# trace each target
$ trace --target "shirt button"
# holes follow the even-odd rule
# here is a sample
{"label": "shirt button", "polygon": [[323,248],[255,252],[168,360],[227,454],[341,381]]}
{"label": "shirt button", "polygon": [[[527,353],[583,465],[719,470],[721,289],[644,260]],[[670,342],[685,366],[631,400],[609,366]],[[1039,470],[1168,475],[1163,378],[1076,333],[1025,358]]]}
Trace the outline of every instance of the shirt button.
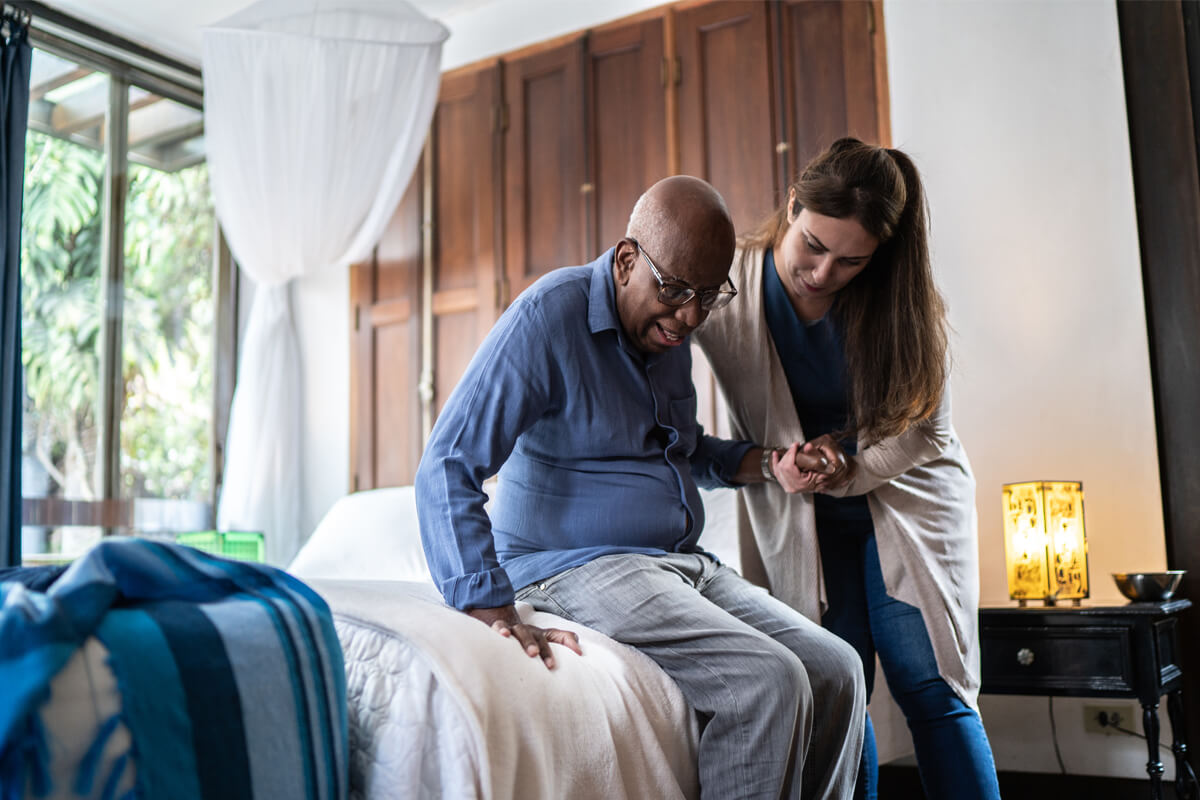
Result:
{"label": "shirt button", "polygon": [[547,588],[545,583],[541,583],[538,588],[543,591]]}

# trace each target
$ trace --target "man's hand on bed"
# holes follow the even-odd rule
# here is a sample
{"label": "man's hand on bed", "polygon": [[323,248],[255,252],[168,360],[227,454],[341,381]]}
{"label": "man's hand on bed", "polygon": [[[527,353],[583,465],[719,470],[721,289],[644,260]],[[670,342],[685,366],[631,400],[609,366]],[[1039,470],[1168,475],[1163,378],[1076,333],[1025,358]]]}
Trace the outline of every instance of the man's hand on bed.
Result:
{"label": "man's hand on bed", "polygon": [[554,669],[554,659],[550,646],[551,642],[566,646],[577,654],[582,655],[577,636],[572,632],[553,628],[545,629],[526,624],[521,621],[514,605],[492,608],[477,608],[466,610],[467,614],[483,622],[503,636],[516,639],[530,657],[540,656],[548,669]]}

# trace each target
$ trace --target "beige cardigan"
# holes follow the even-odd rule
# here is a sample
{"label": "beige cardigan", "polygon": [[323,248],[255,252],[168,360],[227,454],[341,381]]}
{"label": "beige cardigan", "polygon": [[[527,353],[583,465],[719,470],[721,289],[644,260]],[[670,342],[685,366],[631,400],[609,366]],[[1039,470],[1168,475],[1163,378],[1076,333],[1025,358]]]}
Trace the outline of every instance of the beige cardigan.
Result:
{"label": "beige cardigan", "polygon": [[[980,678],[977,623],[979,583],[974,479],[963,448],[951,426],[949,391],[932,419],[859,452],[856,476],[841,494],[866,494],[874,525],[883,575],[889,596],[919,608],[934,649],[941,676],[967,704],[976,709]],[[755,250],[736,253],[730,276],[740,295],[729,306],[717,312],[691,335],[707,355],[728,404],[733,437],[775,447],[805,440],[785,374],[766,323],[762,292],[763,251]],[[816,622],[825,606],[825,595],[811,494],[786,494],[776,483],[746,485],[738,494],[739,537],[744,574],[751,580],[767,586],[775,595]]]}

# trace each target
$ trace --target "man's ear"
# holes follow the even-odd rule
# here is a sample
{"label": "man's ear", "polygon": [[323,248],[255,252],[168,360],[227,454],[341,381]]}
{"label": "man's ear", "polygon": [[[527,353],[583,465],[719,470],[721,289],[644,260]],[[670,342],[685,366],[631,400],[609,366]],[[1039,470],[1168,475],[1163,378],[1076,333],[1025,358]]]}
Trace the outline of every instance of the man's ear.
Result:
{"label": "man's ear", "polygon": [[613,275],[615,283],[622,286],[627,284],[636,264],[637,248],[627,237],[619,242],[614,253]]}

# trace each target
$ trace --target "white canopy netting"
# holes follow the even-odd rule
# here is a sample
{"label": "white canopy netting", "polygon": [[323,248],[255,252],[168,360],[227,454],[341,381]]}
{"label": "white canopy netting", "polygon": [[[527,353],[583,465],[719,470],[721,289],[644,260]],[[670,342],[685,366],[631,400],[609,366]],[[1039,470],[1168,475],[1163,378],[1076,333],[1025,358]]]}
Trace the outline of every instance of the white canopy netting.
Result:
{"label": "white canopy netting", "polygon": [[244,340],[225,454],[226,467],[216,522],[221,529],[264,531],[269,562],[285,564],[302,544],[302,368],[291,309],[290,284],[294,279],[328,270],[343,270],[366,257],[379,239],[414,171],[436,103],[442,45],[449,32],[401,0],[264,0],[202,31],[206,147],[216,213],[235,259],[256,288]]}

